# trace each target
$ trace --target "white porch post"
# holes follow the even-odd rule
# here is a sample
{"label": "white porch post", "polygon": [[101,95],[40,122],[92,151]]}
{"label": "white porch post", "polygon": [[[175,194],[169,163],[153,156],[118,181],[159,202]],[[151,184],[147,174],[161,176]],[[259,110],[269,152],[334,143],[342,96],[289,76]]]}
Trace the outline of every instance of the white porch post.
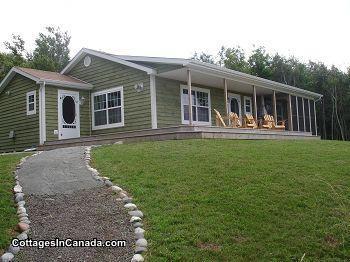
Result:
{"label": "white porch post", "polygon": [[289,131],[293,131],[292,113],[291,97],[290,93],[289,95],[288,93],[288,115]]}
{"label": "white porch post", "polygon": [[227,116],[229,115],[228,100],[228,90],[227,83],[227,79],[222,80],[224,81],[224,91],[225,111]]}
{"label": "white porch post", "polygon": [[296,97],[296,108],[297,122],[297,130],[300,131],[299,116],[299,107],[298,102],[298,98],[296,95],[295,99]]}
{"label": "white porch post", "polygon": [[257,105],[256,92],[256,88],[253,84],[253,95],[254,111],[254,116],[256,122],[257,120]]}
{"label": "white porch post", "polygon": [[187,71],[187,80],[188,90],[189,106],[189,125],[192,125],[193,121],[192,112],[192,96],[191,79],[191,72],[189,68]]}
{"label": "white porch post", "polygon": [[308,100],[308,109],[309,113],[308,111],[309,115],[309,125],[310,131],[312,134],[312,126],[311,115],[310,100],[309,98]]}
{"label": "white porch post", "polygon": [[316,112],[316,103],[314,99],[313,103],[314,109],[314,113],[315,127],[315,131],[316,137],[318,135],[317,128]]}
{"label": "white porch post", "polygon": [[302,98],[302,102],[303,116],[303,120],[304,132],[306,132],[306,124],[305,115],[305,111],[304,98]]}
{"label": "white porch post", "polygon": [[277,123],[277,115],[276,100],[276,93],[274,89],[273,91],[273,97],[272,101],[273,105],[273,115],[275,123],[276,125]]}

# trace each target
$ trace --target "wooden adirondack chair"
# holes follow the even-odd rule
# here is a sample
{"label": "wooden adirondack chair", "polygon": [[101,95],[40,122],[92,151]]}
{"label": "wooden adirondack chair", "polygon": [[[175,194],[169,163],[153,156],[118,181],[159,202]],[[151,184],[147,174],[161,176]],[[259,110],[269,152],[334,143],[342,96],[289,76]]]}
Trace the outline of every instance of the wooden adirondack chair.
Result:
{"label": "wooden adirondack chair", "polygon": [[251,114],[245,114],[245,120],[244,127],[249,128],[253,128],[253,129],[258,127],[256,122],[254,118]]}
{"label": "wooden adirondack chair", "polygon": [[237,128],[242,126],[241,123],[241,122],[237,114],[237,113],[232,112],[229,114],[229,118],[231,123],[231,127],[233,128]]}
{"label": "wooden adirondack chair", "polygon": [[264,122],[263,126],[265,129],[264,125],[266,125],[273,129],[280,130],[285,130],[285,120],[279,121],[278,121],[276,125],[273,115],[266,115],[268,114],[264,115]]}
{"label": "wooden adirondack chair", "polygon": [[223,118],[219,112],[220,111],[218,111],[215,109],[213,109],[216,115],[216,126],[221,127],[227,127],[223,119]]}

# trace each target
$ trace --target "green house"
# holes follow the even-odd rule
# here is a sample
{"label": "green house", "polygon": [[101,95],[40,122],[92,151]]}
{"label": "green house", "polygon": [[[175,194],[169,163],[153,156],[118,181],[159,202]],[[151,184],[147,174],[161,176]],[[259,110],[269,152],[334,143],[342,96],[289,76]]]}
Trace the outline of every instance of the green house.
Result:
{"label": "green house", "polygon": [[[59,73],[16,67],[12,69],[0,84],[0,152],[16,151],[53,145],[76,143],[111,142],[128,137],[137,137],[156,136],[160,139],[176,138],[198,134],[204,137],[243,138],[268,138],[293,137],[308,138],[317,137],[317,122],[315,104],[321,99],[322,95],[291,86],[275,82],[214,65],[188,59],[144,57],[115,55],[84,48],[78,52],[68,65]],[[260,127],[265,113],[274,116],[275,121],[285,120],[285,131],[279,132],[272,130],[216,127],[217,116],[213,109],[225,116],[234,111],[243,123],[244,115],[251,114]],[[188,93],[192,93],[190,101]]]}

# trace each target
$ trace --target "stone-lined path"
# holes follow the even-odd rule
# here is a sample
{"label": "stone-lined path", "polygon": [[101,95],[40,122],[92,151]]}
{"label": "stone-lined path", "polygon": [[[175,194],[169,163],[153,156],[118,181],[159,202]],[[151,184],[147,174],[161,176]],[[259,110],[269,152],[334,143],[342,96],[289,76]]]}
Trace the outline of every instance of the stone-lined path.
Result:
{"label": "stone-lined path", "polygon": [[25,247],[16,257],[16,261],[130,261],[133,255],[133,246],[134,241],[133,228],[130,223],[128,214],[123,206],[123,202],[117,200],[117,195],[113,194],[103,183],[94,179],[84,163],[84,147],[74,147],[43,152],[37,156],[28,158],[19,171],[18,176],[25,195],[26,207],[31,221],[29,237],[34,240],[51,240],[57,238],[64,239],[69,238],[83,240],[89,240],[95,238],[105,240],[127,240],[127,247],[119,248],[49,248],[39,249]]}

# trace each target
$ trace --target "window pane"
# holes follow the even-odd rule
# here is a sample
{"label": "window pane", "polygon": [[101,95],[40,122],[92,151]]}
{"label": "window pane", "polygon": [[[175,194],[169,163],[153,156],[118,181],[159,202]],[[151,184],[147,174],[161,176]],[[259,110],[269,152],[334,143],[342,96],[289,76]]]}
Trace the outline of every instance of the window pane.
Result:
{"label": "window pane", "polygon": [[108,119],[109,117],[108,122],[110,124],[117,123],[121,123],[121,109],[119,106],[118,108],[110,109],[108,111]]}
{"label": "window pane", "polygon": [[28,109],[29,111],[33,111],[34,109],[34,103],[30,103],[28,106],[29,108]]}
{"label": "window pane", "polygon": [[107,123],[107,114],[106,116],[107,111],[105,110],[100,111],[94,112],[95,122],[95,126],[106,125]]}
{"label": "window pane", "polygon": [[94,110],[98,110],[105,109],[106,107],[106,95],[104,94],[100,95],[98,95],[94,96]]}
{"label": "window pane", "polygon": [[204,106],[208,107],[209,106],[208,97],[208,93],[202,92],[197,92],[197,97],[198,105],[200,106]]}
{"label": "window pane", "polygon": [[[189,107],[188,105],[184,105],[184,120],[190,121],[189,120]],[[194,106],[192,106],[192,117],[193,121],[196,121],[197,120],[197,116],[196,107]]]}
{"label": "window pane", "polygon": [[189,106],[188,105],[184,105],[184,120],[187,120],[188,122],[189,118]]}
{"label": "window pane", "polygon": [[114,107],[121,106],[121,98],[120,91],[117,92],[109,93],[108,94],[108,108]]}
{"label": "window pane", "polygon": [[207,108],[202,107],[198,107],[197,109],[198,117],[198,121],[205,122],[209,122],[209,109]]}
{"label": "window pane", "polygon": [[29,97],[28,95],[28,101],[29,103],[33,103],[34,101],[34,95],[30,95]]}

